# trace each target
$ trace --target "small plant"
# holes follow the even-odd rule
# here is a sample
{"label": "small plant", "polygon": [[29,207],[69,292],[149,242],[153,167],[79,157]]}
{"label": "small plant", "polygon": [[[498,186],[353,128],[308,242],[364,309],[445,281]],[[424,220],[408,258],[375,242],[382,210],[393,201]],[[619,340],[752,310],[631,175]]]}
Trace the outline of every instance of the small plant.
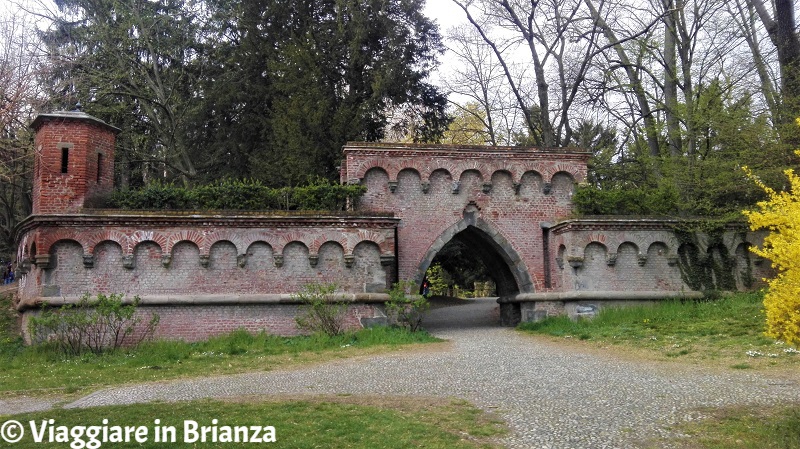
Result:
{"label": "small plant", "polygon": [[429,289],[430,295],[439,296],[446,295],[448,292],[450,280],[450,276],[441,265],[437,263],[429,267],[426,274],[426,277],[429,284]]}
{"label": "small plant", "polygon": [[334,295],[337,287],[335,284],[319,284],[313,283],[305,286],[301,292],[294,294],[293,298],[303,303],[306,307],[305,313],[295,319],[299,328],[314,333],[321,332],[329,336],[336,336],[343,333],[347,308],[347,302],[337,301]]}
{"label": "small plant", "polygon": [[417,294],[409,293],[416,290],[416,284],[412,281],[402,281],[394,284],[389,292],[390,301],[385,304],[387,313],[392,321],[396,324],[413,332],[419,330],[422,322],[424,313],[430,308],[430,304],[424,296]]}
{"label": "small plant", "polygon": [[34,343],[51,344],[67,355],[78,355],[88,350],[96,354],[108,351],[112,352],[122,346],[137,346],[143,341],[153,335],[159,321],[159,316],[154,313],[146,324],[142,323],[143,316],[136,313],[140,299],[137,295],[130,304],[124,304],[122,294],[98,295],[94,301],[87,292],[77,303],[64,305],[57,309],[49,309],[46,305],[40,316],[30,318],[29,329]]}

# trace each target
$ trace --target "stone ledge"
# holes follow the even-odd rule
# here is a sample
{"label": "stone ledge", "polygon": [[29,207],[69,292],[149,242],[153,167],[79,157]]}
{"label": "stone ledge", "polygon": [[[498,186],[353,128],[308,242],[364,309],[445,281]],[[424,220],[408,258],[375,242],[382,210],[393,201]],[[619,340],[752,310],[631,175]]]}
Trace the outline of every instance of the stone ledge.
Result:
{"label": "stone ledge", "polygon": [[[205,305],[230,305],[253,304],[302,304],[302,301],[297,300],[293,294],[257,294],[203,295],[146,295],[140,296],[140,305],[145,306],[155,305],[162,306]],[[39,308],[45,303],[50,306],[58,306],[77,303],[82,298],[78,296],[64,296],[60,297],[34,297],[22,301],[15,307],[21,312],[26,310]],[[390,300],[389,295],[384,293],[342,293],[334,295],[338,301],[350,303],[384,303]],[[133,302],[133,296],[126,296],[122,301],[127,304]]]}
{"label": "stone ledge", "polygon": [[703,293],[698,291],[571,291],[567,292],[521,293],[515,295],[505,296],[498,299],[498,303],[516,303],[546,301],[585,301],[608,300],[654,300],[680,298],[693,299],[699,299],[703,298]]}

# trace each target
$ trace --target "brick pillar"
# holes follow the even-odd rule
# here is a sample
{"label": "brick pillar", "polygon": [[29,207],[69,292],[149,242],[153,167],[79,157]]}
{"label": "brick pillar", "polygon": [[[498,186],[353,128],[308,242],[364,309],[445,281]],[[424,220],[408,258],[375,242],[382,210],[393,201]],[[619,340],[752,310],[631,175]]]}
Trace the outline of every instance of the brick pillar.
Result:
{"label": "brick pillar", "polygon": [[87,198],[112,192],[113,186],[114,148],[116,135],[120,130],[94,117],[79,111],[40,114],[31,125],[35,132],[35,150],[32,212],[34,215],[74,213],[79,212],[84,206]]}

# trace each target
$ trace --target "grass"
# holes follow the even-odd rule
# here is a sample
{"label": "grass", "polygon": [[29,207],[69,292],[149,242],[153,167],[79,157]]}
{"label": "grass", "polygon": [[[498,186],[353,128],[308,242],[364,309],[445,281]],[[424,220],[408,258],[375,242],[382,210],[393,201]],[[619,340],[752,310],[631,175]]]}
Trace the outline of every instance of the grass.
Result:
{"label": "grass", "polygon": [[0,394],[72,394],[111,385],[255,371],[264,371],[336,359],[396,350],[410,345],[440,341],[424,332],[410,332],[400,329],[385,327],[370,328],[334,337],[320,335],[285,337],[263,334],[254,335],[241,331],[195,343],[176,341],[156,341],[143,343],[139,348],[98,355],[89,353],[78,356],[67,357],[50,348],[25,346],[14,329],[15,315],[9,308],[10,298],[0,299],[0,367]]}
{"label": "grass", "polygon": [[590,320],[573,321],[566,317],[549,318],[539,322],[521,324],[520,329],[529,332],[569,339],[590,341],[605,347],[609,346],[626,348],[658,359],[675,360],[721,365],[737,369],[758,369],[771,366],[792,367],[800,366],[800,355],[792,349],[764,336],[765,318],[762,309],[763,294],[759,293],[739,293],[713,301],[669,300],[650,306],[602,309],[596,317]]}
{"label": "grass", "polygon": [[196,421],[200,426],[212,426],[212,420],[217,418],[221,436],[221,426],[272,426],[275,430],[275,442],[267,445],[277,448],[410,448],[415,447],[436,448],[499,448],[492,439],[507,432],[501,422],[475,408],[465,401],[436,399],[374,398],[324,397],[290,401],[265,401],[261,399],[243,398],[233,401],[215,401],[209,400],[189,402],[144,404],[64,410],[17,415],[12,417],[26,426],[26,435],[14,448],[32,448],[65,447],[65,443],[55,444],[37,444],[32,441],[28,422],[35,421],[39,426],[43,420],[54,419],[53,426],[103,426],[103,419],[108,419],[108,426],[145,426],[148,431],[147,441],[142,444],[108,443],[117,448],[164,448],[165,442],[155,443],[155,420],[159,418],[161,428],[175,426],[175,442],[167,447],[201,447],[205,448],[250,447],[255,443],[236,444],[228,443],[198,442],[194,445],[182,444],[185,439],[184,420]]}
{"label": "grass", "polygon": [[[749,407],[715,409],[707,412],[708,418],[679,425],[673,430],[685,436],[671,440],[669,446],[681,449],[727,449],[731,448],[752,449],[800,449],[800,406],[791,406],[765,409]],[[653,442],[652,449],[664,447],[664,441]]]}

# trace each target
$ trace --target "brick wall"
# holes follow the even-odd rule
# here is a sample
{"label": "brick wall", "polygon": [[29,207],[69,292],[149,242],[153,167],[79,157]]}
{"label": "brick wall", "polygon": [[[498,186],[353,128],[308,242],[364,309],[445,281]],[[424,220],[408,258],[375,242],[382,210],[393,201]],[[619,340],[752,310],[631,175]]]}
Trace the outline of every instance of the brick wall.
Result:
{"label": "brick wall", "polygon": [[345,147],[345,164],[342,169],[342,181],[363,183],[368,189],[360,204],[364,211],[392,211],[401,221],[398,231],[399,278],[420,280],[433,257],[454,234],[470,227],[497,250],[514,277],[517,291],[540,291],[545,289],[543,236],[540,223],[553,222],[572,213],[571,197],[575,183],[585,180],[588,153],[579,151],[528,149],[505,147],[481,149],[438,145],[350,144]]}
{"label": "brick wall", "polygon": [[[729,290],[749,290],[764,284],[762,279],[774,275],[769,263],[749,252],[747,247],[762,244],[765,233],[751,232],[743,225],[734,225],[713,235],[697,232],[680,238],[675,229],[681,222],[661,219],[619,219],[586,219],[565,221],[552,228],[553,264],[553,280],[559,291],[684,291],[716,289]],[[707,278],[703,286],[693,283],[703,277]]]}
{"label": "brick wall", "polygon": [[33,206],[33,214],[53,214],[77,212],[83,207],[86,199],[113,190],[113,168],[115,137],[118,130],[86,114],[78,112],[63,112],[54,114],[42,114],[33,122],[32,126],[36,132],[35,145],[37,156],[34,161]]}
{"label": "brick wall", "polygon": [[588,151],[362,143],[347,144],[341,172],[342,182],[362,183],[368,188],[359,205],[364,216],[303,216],[216,212],[148,212],[96,211],[87,208],[87,199],[112,189],[114,136],[119,131],[83,112],[44,114],[35,120],[37,155],[34,166],[34,214],[21,225],[18,258],[29,271],[20,278],[20,309],[32,315],[43,301],[54,303],[75,301],[82,293],[121,293],[143,297],[143,312],[156,311],[163,319],[158,335],[195,340],[240,328],[283,334],[298,333],[293,320],[300,310],[290,297],[309,283],[334,283],[357,302],[350,306],[348,322],[356,328],[364,318],[381,318],[380,293],[398,279],[420,279],[435,256],[452,238],[467,242],[492,269],[505,302],[501,302],[501,313],[511,324],[522,315],[541,316],[577,309],[574,298],[585,298],[584,292],[670,292],[706,288],[689,275],[694,263],[710,273],[710,283],[740,289],[755,287],[760,279],[771,274],[769,264],[749,254],[748,246],[761,243],[763,235],[732,227],[716,237],[702,234],[679,238],[674,231],[676,222],[651,219],[565,220],[571,213],[574,184],[585,180]]}

